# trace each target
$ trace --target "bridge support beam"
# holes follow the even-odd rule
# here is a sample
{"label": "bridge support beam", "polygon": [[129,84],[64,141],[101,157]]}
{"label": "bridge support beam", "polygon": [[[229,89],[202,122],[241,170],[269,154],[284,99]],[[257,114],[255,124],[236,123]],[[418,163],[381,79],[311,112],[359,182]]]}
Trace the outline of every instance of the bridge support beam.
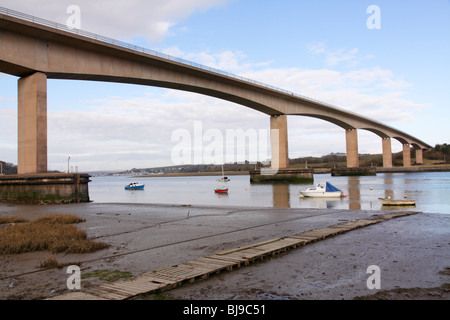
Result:
{"label": "bridge support beam", "polygon": [[287,115],[275,115],[270,117],[271,141],[272,165],[272,169],[286,169],[289,167],[288,148]]}
{"label": "bridge support beam", "polygon": [[43,73],[37,72],[33,74],[18,80],[18,174],[47,173],[47,76]]}
{"label": "bridge support beam", "polygon": [[358,145],[357,136],[357,130],[355,129],[347,129],[346,132],[346,141],[347,163],[347,168],[355,168],[359,167]]}
{"label": "bridge support beam", "polygon": [[403,144],[403,167],[411,167],[411,148],[409,144]]}
{"label": "bridge support beam", "polygon": [[416,156],[416,164],[423,164],[423,150],[421,148],[417,148],[416,150],[415,148]]}
{"label": "bridge support beam", "polygon": [[391,168],[393,167],[392,162],[392,155],[391,142],[391,138],[382,138],[382,142],[383,162],[383,168]]}

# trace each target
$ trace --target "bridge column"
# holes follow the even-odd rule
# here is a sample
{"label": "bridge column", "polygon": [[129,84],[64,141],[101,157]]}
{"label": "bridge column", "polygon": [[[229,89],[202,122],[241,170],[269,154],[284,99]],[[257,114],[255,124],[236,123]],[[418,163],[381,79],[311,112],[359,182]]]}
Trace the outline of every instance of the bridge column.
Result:
{"label": "bridge column", "polygon": [[403,144],[403,166],[406,167],[411,167],[411,157],[410,152],[411,148],[409,144]]}
{"label": "bridge column", "polygon": [[386,168],[392,168],[392,155],[391,142],[391,138],[387,137],[389,138],[382,138],[382,142],[383,162],[383,167]]}
{"label": "bridge column", "polygon": [[347,129],[346,132],[346,141],[347,163],[347,167],[350,168],[355,168],[359,167],[358,145],[357,136],[357,130],[355,129]]}
{"label": "bridge column", "polygon": [[38,72],[18,80],[18,174],[24,174],[43,173],[47,172],[47,76],[43,73]]}
{"label": "bridge column", "polygon": [[417,148],[416,150],[415,148],[416,156],[416,164],[423,164],[423,150],[421,148]]}
{"label": "bridge column", "polygon": [[270,117],[271,139],[272,166],[272,168],[277,169],[284,169],[288,168],[289,164],[288,153],[288,145],[287,122],[287,115],[274,115]]}

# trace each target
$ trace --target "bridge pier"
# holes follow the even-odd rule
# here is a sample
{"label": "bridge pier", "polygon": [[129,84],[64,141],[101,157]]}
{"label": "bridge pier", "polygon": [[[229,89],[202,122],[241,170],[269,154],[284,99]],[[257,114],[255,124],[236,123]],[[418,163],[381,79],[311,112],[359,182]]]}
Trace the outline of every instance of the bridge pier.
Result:
{"label": "bridge pier", "polygon": [[47,173],[47,74],[39,72],[18,79],[18,175],[0,176],[0,201],[35,203],[61,203],[90,202],[88,189],[89,175],[85,174],[53,173]]}
{"label": "bridge pier", "polygon": [[346,132],[346,142],[347,164],[347,168],[358,168],[359,166],[358,146],[357,135],[357,130],[355,129],[347,129]]}
{"label": "bridge pier", "polygon": [[382,143],[383,163],[383,168],[391,168],[393,167],[392,162],[392,155],[391,142],[391,138],[387,137],[388,138],[382,138]]}
{"label": "bridge pier", "polygon": [[376,175],[376,168],[372,167],[360,167],[359,162],[358,144],[357,137],[357,129],[346,129],[346,142],[347,162],[347,166],[344,168],[333,168],[331,171],[332,176],[355,176],[372,175]]}
{"label": "bridge pier", "polygon": [[411,167],[411,153],[410,155],[411,148],[409,144],[407,143],[408,144],[403,144],[403,167]]}
{"label": "bridge pier", "polygon": [[287,115],[274,115],[270,117],[271,141],[272,167],[272,169],[286,169],[289,167],[288,148]]}
{"label": "bridge pier", "polygon": [[24,174],[47,173],[47,76],[43,73],[37,72],[29,76],[23,77],[18,80],[18,174]]}
{"label": "bridge pier", "polygon": [[416,164],[423,164],[423,151],[420,147],[415,149],[416,155]]}
{"label": "bridge pier", "polygon": [[287,115],[272,115],[270,118],[270,125],[271,153],[272,157],[271,164],[271,168],[267,170],[254,170],[250,171],[250,182],[255,183],[263,183],[267,182],[271,183],[275,182],[306,183],[310,184],[314,181],[312,169],[289,169],[288,144]]}

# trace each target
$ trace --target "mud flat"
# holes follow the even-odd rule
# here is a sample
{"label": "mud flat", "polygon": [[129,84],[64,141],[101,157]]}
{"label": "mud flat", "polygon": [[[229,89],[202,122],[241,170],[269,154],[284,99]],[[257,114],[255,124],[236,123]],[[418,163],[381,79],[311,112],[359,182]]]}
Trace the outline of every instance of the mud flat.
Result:
{"label": "mud flat", "polygon": [[[182,264],[221,252],[258,243],[361,219],[371,219],[391,212],[381,211],[351,211],[345,210],[191,206],[83,203],[79,204],[43,206],[0,204],[0,216],[18,216],[31,220],[45,214],[58,213],[71,213],[87,219],[78,227],[87,231],[89,238],[108,243],[110,248],[89,254],[54,254],[47,252],[35,252],[16,255],[4,255],[0,257],[0,299],[45,299],[72,293],[67,287],[67,269],[39,269],[39,262],[53,255],[60,262],[81,262],[81,276],[103,271],[138,276],[151,271]],[[347,232],[300,247],[283,254],[229,272],[225,272],[157,294],[157,298],[192,300],[215,299],[244,299],[248,300],[305,299],[315,300],[369,298],[402,299],[448,299],[449,267],[449,245],[450,215],[418,213],[410,216],[401,217]],[[368,290],[366,282],[369,276],[366,269],[371,265],[380,266],[381,290]],[[108,283],[107,279],[92,276],[82,279],[79,294]],[[154,294],[137,296],[133,299],[156,299]],[[119,278],[114,281],[125,281]]]}

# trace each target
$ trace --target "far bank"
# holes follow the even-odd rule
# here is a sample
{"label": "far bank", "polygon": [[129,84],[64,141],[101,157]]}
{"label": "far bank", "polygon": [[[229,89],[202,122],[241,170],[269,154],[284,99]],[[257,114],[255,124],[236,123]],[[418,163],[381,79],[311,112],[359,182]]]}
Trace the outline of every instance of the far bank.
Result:
{"label": "far bank", "polygon": [[[450,172],[450,165],[420,165],[422,166],[402,167],[396,167],[390,168],[376,167],[375,169],[377,173],[395,173],[418,172]],[[143,175],[139,175],[139,177],[171,177],[194,176],[222,176],[222,172],[214,171],[207,171],[203,172],[191,172],[169,173],[163,174]],[[316,174],[327,174],[332,172],[332,168],[326,167],[310,167],[314,172]],[[225,171],[224,174],[226,176],[241,175],[250,175],[249,171],[243,171]],[[292,166],[289,168],[297,168],[295,169],[305,168],[305,166]]]}

